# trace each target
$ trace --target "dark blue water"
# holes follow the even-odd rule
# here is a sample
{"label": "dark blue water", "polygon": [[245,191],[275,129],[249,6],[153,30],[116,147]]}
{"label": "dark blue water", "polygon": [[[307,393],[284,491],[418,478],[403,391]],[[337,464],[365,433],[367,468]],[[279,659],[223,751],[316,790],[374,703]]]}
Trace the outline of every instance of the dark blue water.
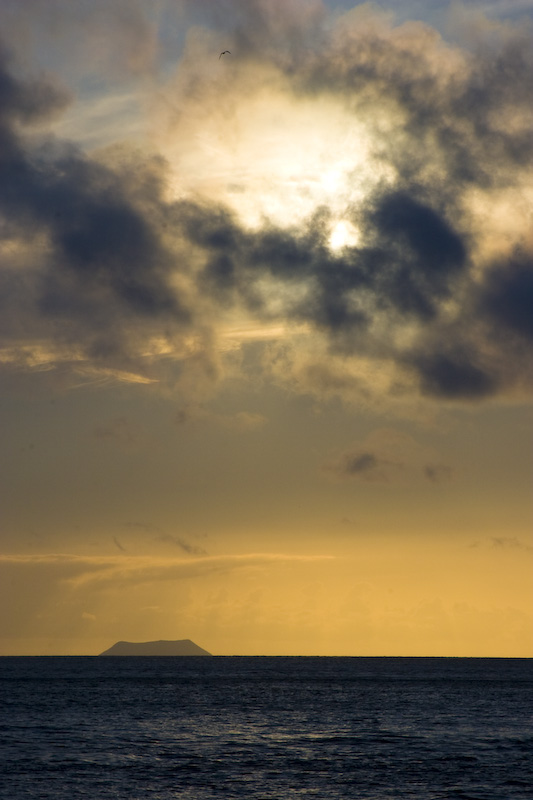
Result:
{"label": "dark blue water", "polygon": [[324,658],[140,657],[8,657],[0,658],[0,794],[2,800],[100,798],[168,800],[328,798],[385,800],[391,798],[506,800],[533,798],[533,660],[523,659]]}

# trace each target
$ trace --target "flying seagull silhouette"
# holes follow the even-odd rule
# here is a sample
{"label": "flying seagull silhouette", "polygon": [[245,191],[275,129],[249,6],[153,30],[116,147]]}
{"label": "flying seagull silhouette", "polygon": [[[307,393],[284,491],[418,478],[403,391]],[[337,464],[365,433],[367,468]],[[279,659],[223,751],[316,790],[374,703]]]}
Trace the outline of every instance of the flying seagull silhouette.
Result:
{"label": "flying seagull silhouette", "polygon": [[231,54],[232,53],[228,50],[224,50],[226,51],[222,51],[219,56],[219,61],[222,56],[223,55],[227,54]]}

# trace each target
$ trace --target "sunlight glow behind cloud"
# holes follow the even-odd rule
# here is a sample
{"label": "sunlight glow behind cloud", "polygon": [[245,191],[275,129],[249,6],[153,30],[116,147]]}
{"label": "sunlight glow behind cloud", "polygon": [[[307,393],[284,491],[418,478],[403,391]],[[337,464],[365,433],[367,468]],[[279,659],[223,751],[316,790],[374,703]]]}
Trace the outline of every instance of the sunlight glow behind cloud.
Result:
{"label": "sunlight glow behind cloud", "polygon": [[0,463],[3,486],[4,652],[31,651],[31,642],[74,636],[76,653],[88,639],[103,650],[105,638],[198,638],[210,651],[379,653],[444,654],[522,654],[531,620],[530,544],[533,243],[531,224],[533,145],[531,3],[488,4],[389,3],[389,8],[314,0],[227,0],[216,2],[113,0],[0,3],[0,411],[6,420]]}

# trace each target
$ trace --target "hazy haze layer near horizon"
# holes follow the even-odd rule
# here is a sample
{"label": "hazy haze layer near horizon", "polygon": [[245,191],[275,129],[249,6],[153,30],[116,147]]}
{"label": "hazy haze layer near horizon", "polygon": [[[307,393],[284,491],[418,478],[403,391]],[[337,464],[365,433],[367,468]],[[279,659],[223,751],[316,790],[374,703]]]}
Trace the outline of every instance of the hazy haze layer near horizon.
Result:
{"label": "hazy haze layer near horizon", "polygon": [[533,2],[440,2],[429,0],[359,4],[321,0],[47,0],[0,3],[0,537],[0,654],[98,654],[116,642],[190,639],[215,654],[533,656],[532,369],[533,314],[532,159]]}

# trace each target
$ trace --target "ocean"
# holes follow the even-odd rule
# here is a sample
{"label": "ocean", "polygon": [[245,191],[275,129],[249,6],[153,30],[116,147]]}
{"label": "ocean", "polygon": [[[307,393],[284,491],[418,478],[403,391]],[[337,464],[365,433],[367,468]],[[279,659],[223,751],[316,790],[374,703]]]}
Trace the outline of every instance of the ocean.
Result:
{"label": "ocean", "polygon": [[4,800],[75,800],[79,798],[145,800],[234,800],[306,798],[354,800],[421,799],[504,800],[533,799],[533,659],[261,657],[1,657],[0,662],[0,797]]}

